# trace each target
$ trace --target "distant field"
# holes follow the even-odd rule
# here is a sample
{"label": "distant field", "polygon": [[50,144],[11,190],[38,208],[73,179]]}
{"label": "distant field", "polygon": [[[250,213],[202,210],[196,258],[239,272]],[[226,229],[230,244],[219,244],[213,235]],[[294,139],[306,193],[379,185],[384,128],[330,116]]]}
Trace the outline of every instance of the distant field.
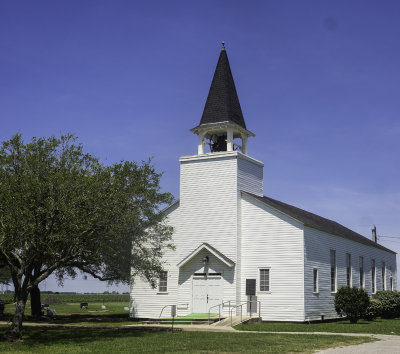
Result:
{"label": "distant field", "polygon": [[[50,308],[56,310],[58,317],[63,316],[79,315],[92,316],[117,316],[128,317],[129,311],[124,310],[124,307],[129,307],[129,301],[123,302],[94,302],[87,301],[89,305],[87,309],[83,308],[81,310],[79,302],[75,302],[65,303],[50,305]],[[10,315],[14,313],[15,309],[14,304],[10,303],[6,305],[5,310],[5,314]],[[30,304],[28,303],[25,310],[25,315],[30,315],[31,313]],[[104,303],[106,309],[102,309],[101,307]]]}
{"label": "distant field", "polygon": [[[46,298],[57,298],[63,302],[68,303],[93,302],[129,302],[129,294],[41,294],[41,298],[42,304]],[[0,299],[8,303],[13,303],[13,294],[0,294]]]}

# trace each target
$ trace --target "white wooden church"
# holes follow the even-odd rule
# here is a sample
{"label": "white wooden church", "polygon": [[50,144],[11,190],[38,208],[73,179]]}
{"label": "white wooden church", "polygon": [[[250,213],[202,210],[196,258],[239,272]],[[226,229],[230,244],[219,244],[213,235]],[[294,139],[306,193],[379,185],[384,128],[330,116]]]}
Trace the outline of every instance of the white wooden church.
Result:
{"label": "white wooden church", "polygon": [[[131,285],[131,316],[138,318],[158,318],[164,305],[177,305],[177,315],[182,316],[192,313],[218,313],[218,305],[223,303],[223,314],[228,315],[231,307],[249,300],[259,301],[261,319],[269,321],[309,321],[337,317],[333,304],[335,293],[340,286],[347,285],[365,288],[370,294],[382,289],[396,289],[396,253],[377,243],[376,239],[369,239],[335,222],[263,195],[263,163],[251,157],[248,151],[248,138],[256,136],[247,129],[238,98],[225,47],[221,51],[200,124],[190,131],[198,135],[198,154],[180,157],[180,199],[165,210],[169,222],[175,228],[172,241],[176,248],[165,252],[165,270],[160,276],[158,285],[155,289],[138,277]],[[170,317],[170,311],[164,311],[163,316]]]}

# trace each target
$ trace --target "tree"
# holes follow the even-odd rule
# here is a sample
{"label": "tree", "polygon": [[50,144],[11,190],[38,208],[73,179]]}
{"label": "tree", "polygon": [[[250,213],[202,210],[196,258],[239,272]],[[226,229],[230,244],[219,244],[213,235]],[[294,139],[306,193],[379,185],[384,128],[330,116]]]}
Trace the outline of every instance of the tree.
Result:
{"label": "tree", "polygon": [[12,338],[20,336],[23,316],[28,295],[42,281],[54,272],[61,282],[65,275],[76,275],[77,269],[90,274],[97,279],[113,282],[129,282],[131,277],[140,275],[153,284],[162,268],[161,258],[164,247],[172,247],[169,243],[172,230],[165,222],[161,207],[172,202],[172,196],[168,193],[161,193],[159,183],[161,174],[157,173],[149,160],[140,164],[122,161],[106,167],[94,157],[84,152],[81,144],[77,144],[75,136],[67,135],[58,138],[34,138],[26,145],[19,134],[2,144],[0,151],[0,255],[10,271],[16,299],[16,308],[11,328],[7,335]]}
{"label": "tree", "polygon": [[9,270],[7,266],[3,265],[0,264],[0,284],[7,285],[11,283],[11,278]]}
{"label": "tree", "polygon": [[358,319],[362,318],[366,312],[370,302],[368,294],[366,290],[362,288],[351,287],[347,286],[341,286],[335,295],[334,304],[336,312],[341,316],[345,315],[349,319],[351,323],[357,323]]}
{"label": "tree", "polygon": [[41,317],[43,314],[41,303],[40,289],[38,285],[34,285],[30,290],[31,311],[31,315],[35,317]]}

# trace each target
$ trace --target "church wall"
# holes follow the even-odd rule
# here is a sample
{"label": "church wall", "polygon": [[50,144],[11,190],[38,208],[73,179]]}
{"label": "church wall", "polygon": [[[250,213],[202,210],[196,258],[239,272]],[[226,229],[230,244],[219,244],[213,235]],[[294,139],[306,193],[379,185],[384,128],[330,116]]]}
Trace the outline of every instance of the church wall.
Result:
{"label": "church wall", "polygon": [[[164,256],[165,264],[164,269],[168,272],[167,293],[159,293],[157,286],[154,290],[147,281],[137,276],[132,284],[131,282],[130,301],[130,313],[132,317],[139,318],[158,318],[163,307],[169,304],[177,304],[178,292],[178,279],[179,271],[176,265],[180,260],[176,252],[167,248]],[[177,204],[171,207],[167,212],[169,224],[174,227],[174,235],[179,235],[179,202]],[[170,317],[170,308],[166,308],[163,313],[163,317]],[[179,310],[177,314],[186,314],[188,310]]]}
{"label": "church wall", "polygon": [[[336,318],[337,315],[334,309],[334,301],[335,293],[332,293],[330,287],[331,283],[330,276],[330,251],[335,249],[336,257],[336,268],[337,290],[341,286],[346,285],[347,280],[346,263],[346,253],[351,253],[352,286],[359,287],[359,257],[363,256],[364,272],[364,280],[365,288],[370,295],[372,291],[372,279],[371,260],[375,258],[376,274],[376,290],[382,290],[382,281],[381,270],[382,260],[386,265],[386,289],[389,290],[390,268],[392,269],[393,285],[396,290],[396,281],[397,275],[395,254],[350,240],[345,238],[329,234],[306,226],[304,236],[305,241],[304,256],[305,260],[304,267],[304,276],[305,310],[306,308],[305,320],[319,320],[323,314],[325,318]],[[318,292],[314,294],[313,279],[313,268],[318,269]]]}
{"label": "church wall", "polygon": [[[304,313],[303,240],[303,228],[302,224],[266,205],[253,197],[243,193],[241,202],[242,236],[242,250],[241,301],[247,301],[246,293],[246,279],[256,279],[257,290],[256,294],[257,300],[261,302],[261,316],[264,321],[304,321]],[[270,291],[260,291],[260,281],[259,277],[260,269],[270,269]]]}
{"label": "church wall", "polygon": [[181,237],[179,250],[182,259],[200,244],[206,242],[236,262],[236,242],[237,226],[236,222],[237,212],[237,165],[236,152],[231,153],[215,153],[211,156],[203,155],[191,157],[187,161],[184,156],[181,161],[180,203],[181,207]]}
{"label": "church wall", "polygon": [[241,210],[240,206],[241,198],[241,191],[247,192],[262,196],[263,194],[263,163],[242,154],[238,154],[238,189],[237,202],[238,206],[237,221],[237,247],[236,284],[236,303],[238,304],[242,301],[241,297],[242,263],[242,247],[241,224]]}
{"label": "church wall", "polygon": [[[180,232],[174,240],[179,258],[183,259],[201,244],[206,242],[236,263],[237,259],[237,170],[237,152],[222,152],[209,155],[204,155],[185,157],[181,157],[180,203],[181,207],[180,224]],[[223,301],[235,300],[236,294],[236,280],[234,276],[224,287]],[[191,297],[191,285],[187,283],[180,286],[179,301]]]}
{"label": "church wall", "polygon": [[[237,202],[237,160],[234,152],[230,154],[223,153],[209,158],[194,156],[181,158],[180,206],[168,215],[169,222],[174,228],[172,242],[175,247],[175,251],[168,251],[164,257],[167,263],[165,268],[168,272],[168,294],[158,294],[158,289],[152,289],[149,284],[138,278],[132,287],[133,315],[140,318],[158,317],[163,306],[170,304],[179,304],[178,315],[182,316],[191,313],[192,303],[192,277],[194,272],[200,271],[202,264],[199,254],[180,269],[176,265],[201,244],[206,242],[236,262],[236,242],[237,224],[236,220]],[[236,295],[234,270],[223,271],[223,277],[229,276],[229,281],[224,280],[223,293],[223,300],[234,300]],[[210,257],[210,267],[219,268],[219,262],[215,263],[213,257]],[[168,317],[171,311],[166,309],[162,317]],[[186,310],[184,304],[189,304]]]}
{"label": "church wall", "polygon": [[239,153],[238,156],[238,190],[252,193],[259,196],[263,196],[263,163],[262,163],[244,155]]}

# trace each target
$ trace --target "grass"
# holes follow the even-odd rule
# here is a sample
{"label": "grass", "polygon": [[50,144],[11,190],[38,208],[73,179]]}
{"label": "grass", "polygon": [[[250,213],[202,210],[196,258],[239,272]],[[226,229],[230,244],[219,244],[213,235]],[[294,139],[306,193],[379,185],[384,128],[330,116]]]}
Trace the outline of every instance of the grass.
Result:
{"label": "grass", "polygon": [[[204,319],[209,317],[208,313],[194,313],[187,315],[179,318],[196,319]],[[210,317],[217,316],[217,314],[212,313],[211,312]]]}
{"label": "grass", "polygon": [[117,326],[138,325],[142,324],[142,321],[133,320],[129,321],[109,321],[105,320],[101,321],[82,320],[78,321],[70,320],[58,320],[51,323],[60,324],[72,325],[85,326],[89,326],[91,327],[96,326],[103,327],[101,326],[113,327]]}
{"label": "grass", "polygon": [[400,319],[380,319],[380,318],[373,321],[358,320],[360,321],[356,324],[352,324],[346,320],[334,322],[318,323],[262,323],[239,325],[234,328],[243,331],[262,331],[285,332],[320,332],[343,333],[366,333],[377,334],[400,335]]}
{"label": "grass", "polygon": [[[80,309],[79,303],[64,303],[56,305],[51,305],[50,308],[56,310],[57,314],[56,318],[43,318],[39,320],[34,320],[28,317],[32,314],[31,313],[29,304],[27,305],[25,313],[27,317],[24,322],[47,323],[63,324],[84,325],[106,326],[127,325],[138,324],[142,322],[129,318],[129,312],[124,310],[124,307],[129,306],[126,302],[121,303],[115,302],[105,303],[107,312],[104,312],[101,307],[104,303],[89,303],[89,309]],[[15,311],[13,304],[6,304],[5,311],[5,317],[1,320],[10,320]]]}
{"label": "grass", "polygon": [[[124,307],[128,307],[129,303],[124,302],[94,303],[89,303],[88,309],[80,309],[80,303],[65,303],[53,305],[49,305],[51,309],[55,309],[58,315],[76,315],[97,316],[120,315],[128,317],[129,312],[124,310]],[[6,304],[5,309],[5,314],[9,315],[14,313],[15,309],[14,304]],[[31,314],[30,305],[31,304],[27,304],[25,314],[29,316]],[[105,305],[107,311],[102,310],[101,305]],[[98,311],[96,312],[90,312],[92,311]]]}
{"label": "grass", "polygon": [[[61,328],[25,327],[23,333],[23,341],[11,343],[0,342],[0,352],[15,353],[49,353],[53,354],[62,353],[133,353],[240,353],[291,353],[295,352],[310,353],[317,350],[338,346],[359,344],[375,340],[368,337],[353,337],[322,335],[260,334],[248,333],[178,332],[156,332],[137,330],[111,329]],[[6,329],[2,325],[0,331]]]}
{"label": "grass", "polygon": [[[42,302],[49,298],[56,298],[63,302],[107,302],[129,302],[129,294],[50,294],[42,293],[41,298]],[[8,303],[12,303],[14,297],[12,293],[8,294],[0,294],[0,299]],[[27,298],[30,299],[30,297]]]}

